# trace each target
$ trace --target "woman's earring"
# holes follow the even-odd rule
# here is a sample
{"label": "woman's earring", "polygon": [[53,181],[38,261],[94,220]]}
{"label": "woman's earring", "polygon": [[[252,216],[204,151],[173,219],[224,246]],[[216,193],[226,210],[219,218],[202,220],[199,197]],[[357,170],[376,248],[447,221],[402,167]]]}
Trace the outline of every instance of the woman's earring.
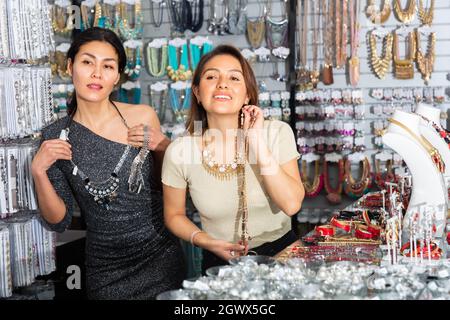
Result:
{"label": "woman's earring", "polygon": [[244,115],[243,111],[241,111],[240,120],[240,125],[242,129],[244,125]]}

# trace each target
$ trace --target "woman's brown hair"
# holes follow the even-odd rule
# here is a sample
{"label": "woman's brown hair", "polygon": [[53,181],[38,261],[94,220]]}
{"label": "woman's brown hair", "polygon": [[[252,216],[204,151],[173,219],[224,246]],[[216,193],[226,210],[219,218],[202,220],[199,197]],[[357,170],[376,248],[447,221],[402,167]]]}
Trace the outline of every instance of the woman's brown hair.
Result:
{"label": "woman's brown hair", "polygon": [[249,100],[248,105],[258,105],[258,88],[255,76],[251,66],[236,47],[229,45],[220,45],[202,57],[193,75],[191,95],[191,105],[186,126],[187,131],[192,135],[194,132],[194,123],[197,121],[201,121],[202,125],[202,134],[208,127],[206,112],[202,105],[198,103],[197,99],[194,93],[194,89],[199,87],[201,77],[205,66],[209,60],[218,55],[230,55],[237,59],[240,63],[242,70]]}

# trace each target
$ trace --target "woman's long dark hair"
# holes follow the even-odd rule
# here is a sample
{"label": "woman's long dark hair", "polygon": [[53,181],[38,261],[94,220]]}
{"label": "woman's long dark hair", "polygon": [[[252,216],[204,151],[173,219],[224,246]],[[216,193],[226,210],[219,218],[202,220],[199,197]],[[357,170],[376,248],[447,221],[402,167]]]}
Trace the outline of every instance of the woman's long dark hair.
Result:
{"label": "woman's long dark hair", "polygon": [[[79,52],[81,46],[90,42],[95,41],[107,42],[114,48],[118,56],[118,70],[120,75],[123,72],[126,64],[126,53],[121,41],[117,35],[111,30],[97,27],[92,27],[80,33],[75,36],[67,53],[67,59],[71,59],[72,63],[74,62],[76,54]],[[72,97],[68,105],[68,114],[72,115],[75,113],[77,106],[76,92],[74,91]]]}

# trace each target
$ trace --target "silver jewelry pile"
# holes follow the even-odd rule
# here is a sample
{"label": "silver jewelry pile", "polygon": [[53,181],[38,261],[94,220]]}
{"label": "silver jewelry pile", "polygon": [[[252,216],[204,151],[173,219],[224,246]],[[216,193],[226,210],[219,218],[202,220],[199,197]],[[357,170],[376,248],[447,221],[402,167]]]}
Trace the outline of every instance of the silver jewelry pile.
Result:
{"label": "silver jewelry pile", "polygon": [[260,264],[250,260],[233,265],[212,268],[208,270],[209,276],[199,278],[195,280],[185,280],[183,284],[184,289],[168,291],[159,295],[157,299],[190,300],[222,299],[237,300],[246,300],[253,299],[264,300],[297,299],[301,300],[320,299],[366,299],[370,300],[399,299],[437,299],[450,297],[450,260],[441,260],[430,266],[416,266],[409,263],[393,265],[381,266],[345,261],[336,262],[329,264],[319,260],[311,262],[298,258],[292,258],[283,263],[278,262],[272,265]]}

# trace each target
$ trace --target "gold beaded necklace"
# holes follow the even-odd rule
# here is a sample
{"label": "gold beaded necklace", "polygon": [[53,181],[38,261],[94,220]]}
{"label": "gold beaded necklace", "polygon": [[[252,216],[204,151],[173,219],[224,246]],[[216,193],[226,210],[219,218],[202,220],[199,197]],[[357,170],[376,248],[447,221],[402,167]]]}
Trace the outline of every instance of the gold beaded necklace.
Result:
{"label": "gold beaded necklace", "polygon": [[415,0],[409,0],[407,7],[404,11],[401,6],[400,0],[394,0],[394,10],[399,21],[400,21],[407,24],[411,23],[414,19],[415,16],[416,2]]}
{"label": "gold beaded necklace", "polygon": [[383,7],[381,11],[379,9],[375,4],[375,0],[369,0],[369,3],[366,12],[367,17],[371,20],[372,23],[376,23],[381,24],[387,21],[391,13],[391,7],[388,0],[385,0],[384,3]]}
{"label": "gold beaded necklace", "polygon": [[434,0],[431,0],[430,6],[429,7],[427,11],[424,7],[423,0],[419,0],[418,9],[418,15],[420,20],[422,24],[427,25],[431,25],[433,21],[434,17]]}
{"label": "gold beaded necklace", "polygon": [[435,59],[435,50],[436,36],[435,32],[431,32],[429,36],[429,43],[428,50],[426,55],[424,55],[421,49],[420,38],[420,31],[416,30],[417,54],[417,67],[427,85],[431,77],[431,74],[433,71]]}
{"label": "gold beaded necklace", "polygon": [[372,30],[369,36],[369,41],[371,56],[371,61],[373,70],[377,77],[381,79],[384,79],[386,73],[390,65],[392,58],[392,51],[393,37],[391,33],[389,33],[385,36],[383,40],[384,46],[384,56],[381,58],[377,53],[377,43],[376,36]]}
{"label": "gold beaded necklace", "polygon": [[395,31],[393,36],[394,66],[394,74],[397,79],[414,79],[414,68],[413,64],[416,51],[416,47],[414,34],[412,32],[408,34],[408,53],[407,58],[405,55],[405,59],[400,59],[399,54],[399,37]]}

